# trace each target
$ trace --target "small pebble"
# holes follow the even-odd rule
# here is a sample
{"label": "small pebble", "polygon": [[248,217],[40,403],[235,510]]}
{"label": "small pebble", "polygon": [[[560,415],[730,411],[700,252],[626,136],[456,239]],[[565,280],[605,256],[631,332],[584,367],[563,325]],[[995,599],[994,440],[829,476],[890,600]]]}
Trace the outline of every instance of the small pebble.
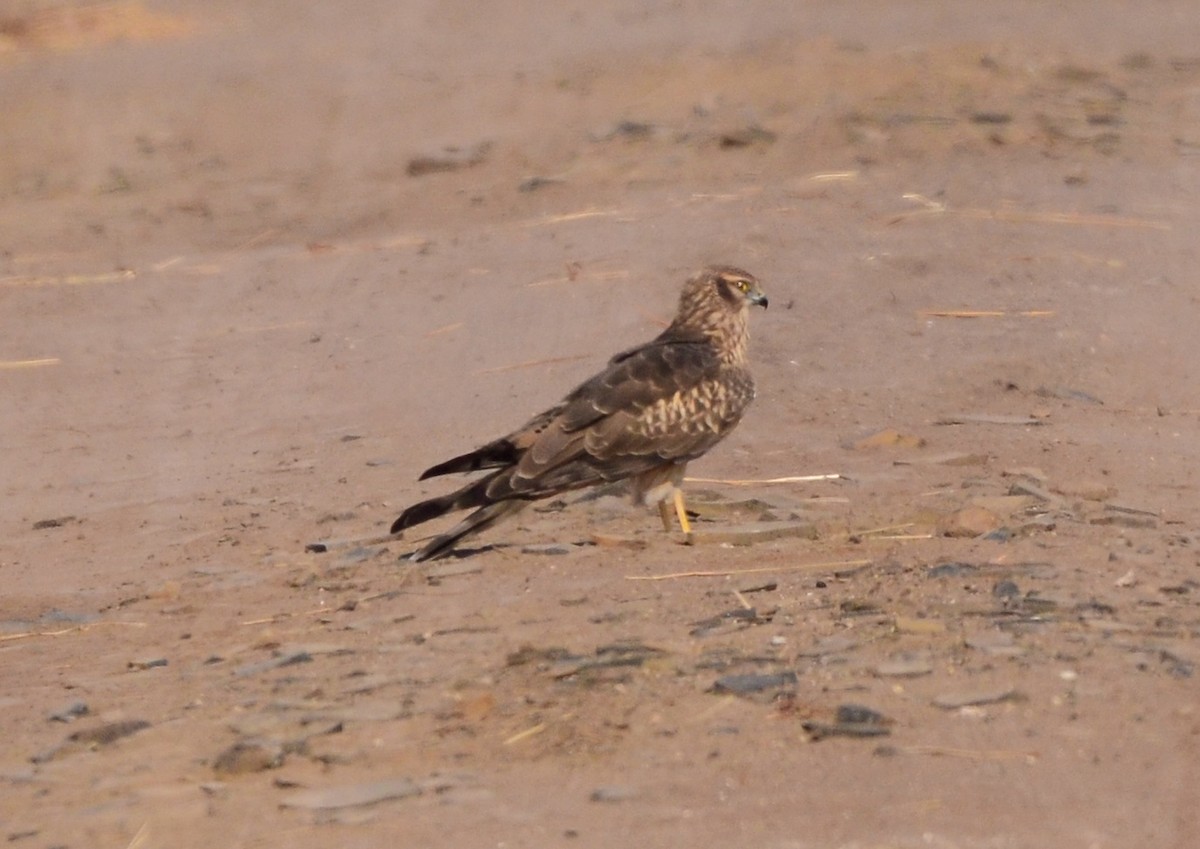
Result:
{"label": "small pebble", "polygon": [[932,703],[937,707],[948,710],[972,706],[1002,702],[1016,697],[1016,691],[1011,688],[1001,688],[1003,689],[943,694],[934,698]]}
{"label": "small pebble", "polygon": [[80,717],[90,714],[90,709],[86,702],[79,700],[75,700],[49,713],[46,718],[50,721],[65,722],[70,722]]}
{"label": "small pebble", "polygon": [[875,666],[874,673],[880,677],[896,677],[909,678],[922,676],[933,673],[933,666],[927,653],[915,653],[903,652],[891,658],[881,662]]}
{"label": "small pebble", "polygon": [[997,598],[1006,599],[1014,598],[1020,595],[1020,591],[1018,586],[1013,580],[1001,580],[995,584],[992,591],[992,595]]}
{"label": "small pebble", "polygon": [[127,665],[127,669],[138,671],[167,666],[169,661],[165,658],[156,657],[154,658],[142,659],[129,661]]}
{"label": "small pebble", "polygon": [[780,673],[766,674],[737,674],[724,676],[718,679],[711,688],[711,692],[741,694],[756,693],[765,690],[797,685],[798,681],[796,673],[789,671]]}
{"label": "small pebble", "polygon": [[974,573],[978,570],[978,567],[972,564],[963,562],[949,562],[935,565],[926,571],[926,576],[930,578],[957,577]]}
{"label": "small pebble", "polygon": [[283,747],[279,744],[271,741],[257,740],[239,740],[220,753],[213,762],[214,771],[217,775],[228,776],[252,773],[276,768],[282,765],[284,757]]}
{"label": "small pebble", "polygon": [[937,524],[938,535],[954,538],[972,538],[981,536],[997,529],[1001,523],[997,515],[987,508],[971,505],[942,517]]}
{"label": "small pebble", "polygon": [[367,782],[359,784],[343,785],[305,791],[283,799],[280,803],[281,807],[314,810],[331,810],[375,804],[382,801],[400,799],[420,795],[423,790],[418,784],[407,778],[401,778]]}
{"label": "small pebble", "polygon": [[571,547],[563,544],[532,544],[523,546],[520,551],[524,554],[555,556],[571,554]]}
{"label": "small pebble", "polygon": [[589,801],[601,803],[613,803],[626,801],[636,797],[637,791],[633,788],[628,786],[614,785],[599,787],[593,790],[589,797]]}

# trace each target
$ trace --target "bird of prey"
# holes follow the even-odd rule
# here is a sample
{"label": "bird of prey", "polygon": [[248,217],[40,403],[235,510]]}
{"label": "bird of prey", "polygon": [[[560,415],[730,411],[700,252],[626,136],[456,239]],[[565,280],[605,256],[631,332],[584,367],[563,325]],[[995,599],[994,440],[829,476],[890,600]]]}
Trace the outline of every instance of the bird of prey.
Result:
{"label": "bird of prey", "polygon": [[691,532],[680,487],[687,463],[706,453],[736,426],[756,393],[747,363],[749,305],[767,306],[768,300],[755,277],[739,268],[721,265],[705,268],[685,282],[673,322],[653,340],[615,355],[603,370],[568,393],[561,401],[508,435],[427,469],[419,480],[452,473],[488,472],[453,492],[409,506],[390,527],[393,534],[454,511],[474,509],[455,526],[430,540],[409,557],[415,562],[448,555],[462,539],[484,530],[533,501],[587,487],[630,479],[635,503],[657,504],[666,531],[672,527],[668,502],[672,502],[683,533]]}

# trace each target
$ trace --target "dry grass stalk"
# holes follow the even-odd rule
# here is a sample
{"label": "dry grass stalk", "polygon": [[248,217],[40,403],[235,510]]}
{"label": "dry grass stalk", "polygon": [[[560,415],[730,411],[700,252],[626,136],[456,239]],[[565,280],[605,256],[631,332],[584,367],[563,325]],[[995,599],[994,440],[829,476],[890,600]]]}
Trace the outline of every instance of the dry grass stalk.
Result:
{"label": "dry grass stalk", "polygon": [[262,244],[272,239],[283,231],[276,228],[266,228],[253,236],[234,247],[234,252],[244,251]]}
{"label": "dry grass stalk", "polygon": [[620,270],[585,272],[552,277],[534,281],[525,285],[530,288],[536,288],[585,280],[603,282],[629,279],[631,275],[629,269]]}
{"label": "dry grass stalk", "polygon": [[525,221],[522,225],[528,227],[546,226],[598,217],[615,217],[622,214],[622,210],[614,209],[605,210],[589,209],[575,212],[555,215],[549,215]]}
{"label": "dry grass stalk", "polygon": [[55,637],[77,632],[84,632],[99,626],[124,626],[144,628],[147,624],[143,622],[128,622],[116,621],[114,622],[101,622],[75,626],[54,631],[36,632],[25,632],[0,636],[0,642],[6,642],[35,637]]}
{"label": "dry grass stalk", "polygon": [[817,173],[809,176],[808,180],[815,182],[853,181],[859,178],[859,171],[841,171],[839,172],[833,172]]}
{"label": "dry grass stalk", "polygon": [[9,286],[29,286],[36,287],[56,285],[81,285],[97,283],[120,282],[134,279],[137,275],[133,269],[123,269],[118,271],[95,274],[78,274],[58,276],[13,276],[0,278],[0,285]]}
{"label": "dry grass stalk", "polygon": [[913,527],[915,523],[910,522],[906,523],[884,526],[869,529],[847,532],[851,536],[862,537],[871,536],[904,530]]}
{"label": "dry grass stalk", "polygon": [[455,331],[465,326],[463,321],[449,324],[427,332],[423,335],[427,338]]}
{"label": "dry grass stalk", "polygon": [[589,359],[593,359],[592,355],[588,354],[523,361],[523,362],[485,369],[475,372],[478,375],[492,374],[546,365],[551,365]]}
{"label": "dry grass stalk", "polygon": [[695,483],[718,484],[737,486],[744,486],[764,484],[782,484],[849,479],[838,473],[823,474],[800,476],[790,476],[766,479],[723,479],[686,477],[685,481]]}
{"label": "dry grass stalk", "polygon": [[955,210],[943,202],[935,201],[918,193],[902,194],[903,199],[921,204],[921,209],[899,214],[891,219],[892,224],[911,218],[929,215],[952,214],[967,218],[1013,223],[1059,224],[1071,226],[1085,226],[1171,230],[1170,223],[1152,220],[1128,217],[1067,212],[1031,212],[1009,209],[960,208]]}
{"label": "dry grass stalk", "polygon": [[1039,757],[1036,752],[1015,750],[973,750],[948,747],[924,745],[907,746],[897,747],[897,751],[908,754],[922,754],[936,756],[956,757],[972,760],[988,761],[1021,760],[1031,763],[1035,762]]}
{"label": "dry grass stalk", "polygon": [[928,310],[921,310],[919,314],[926,317],[965,318],[1012,317],[1027,317],[1031,318],[1050,317],[1057,313],[1053,310],[1034,310],[1014,311],[992,310],[942,310],[930,309]]}
{"label": "dry grass stalk", "polygon": [[145,821],[135,834],[128,845],[126,849],[140,849],[147,844],[150,839],[150,832],[149,821]]}
{"label": "dry grass stalk", "polygon": [[834,569],[851,568],[867,565],[872,561],[864,559],[862,560],[836,561],[819,563],[731,570],[702,570],[644,576],[629,575],[625,576],[626,580],[637,581],[657,581],[699,577],[728,577],[755,574],[798,571],[813,572],[829,571]]}
{"label": "dry grass stalk", "polygon": [[53,358],[46,358],[25,360],[7,361],[0,361],[0,370],[13,370],[27,368],[32,368],[56,365],[61,363],[60,358],[55,357]]}
{"label": "dry grass stalk", "polygon": [[503,745],[508,746],[517,743],[541,733],[548,727],[547,723],[542,722],[513,735],[503,741]]}

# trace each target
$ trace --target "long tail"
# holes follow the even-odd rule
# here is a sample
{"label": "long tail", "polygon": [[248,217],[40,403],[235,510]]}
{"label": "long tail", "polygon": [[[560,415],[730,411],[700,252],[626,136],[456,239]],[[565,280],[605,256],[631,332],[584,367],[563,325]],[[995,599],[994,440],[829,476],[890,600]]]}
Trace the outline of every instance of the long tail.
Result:
{"label": "long tail", "polygon": [[461,540],[485,530],[501,520],[521,510],[528,502],[521,500],[506,500],[489,504],[474,511],[447,532],[432,539],[409,557],[410,561],[418,562],[437,558],[449,554]]}
{"label": "long tail", "polygon": [[497,498],[488,492],[489,486],[501,471],[472,482],[452,493],[423,501],[408,507],[393,523],[390,530],[394,534],[416,525],[455,511],[478,508],[447,532],[434,538],[409,558],[414,561],[432,559],[449,553],[456,543],[466,537],[482,531],[494,524],[501,519],[518,511],[527,503],[524,499]]}

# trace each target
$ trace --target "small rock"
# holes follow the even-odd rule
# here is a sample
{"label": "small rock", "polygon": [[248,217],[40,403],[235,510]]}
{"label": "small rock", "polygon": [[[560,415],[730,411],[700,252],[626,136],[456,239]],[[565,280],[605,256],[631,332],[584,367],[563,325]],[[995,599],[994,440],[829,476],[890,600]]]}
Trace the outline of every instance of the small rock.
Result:
{"label": "small rock", "polygon": [[705,619],[692,622],[689,635],[699,637],[708,636],[718,631],[739,630],[748,625],[765,624],[773,619],[776,609],[772,608],[760,611],[753,607],[749,608],[738,607]]}
{"label": "small rock", "polygon": [[743,594],[748,594],[760,592],[774,592],[778,587],[777,581],[768,581],[768,582],[739,588],[738,591]]}
{"label": "small rock", "polygon": [[801,725],[814,742],[832,736],[869,737],[889,735],[891,722],[882,714],[868,707],[854,704],[847,704],[837,707],[834,723],[824,723],[816,721],[806,721]]}
{"label": "small rock", "polygon": [[571,553],[572,547],[564,544],[532,544],[521,547],[521,553],[528,554],[552,556],[557,556],[566,555]]}
{"label": "small rock", "polygon": [[659,133],[659,128],[651,123],[632,120],[623,120],[589,134],[589,138],[593,141],[605,141],[620,137],[628,139],[646,139]]}
{"label": "small rock", "polygon": [[613,785],[608,786],[599,787],[592,791],[589,797],[589,801],[600,803],[613,803],[626,801],[637,797],[637,792],[634,788],[627,786]]}
{"label": "small rock", "polygon": [[166,658],[157,657],[137,660],[132,660],[127,663],[127,669],[138,671],[167,666],[169,661]]}
{"label": "small rock", "polygon": [[1148,516],[1106,511],[1102,514],[1089,518],[1089,523],[1095,525],[1112,526],[1130,528],[1144,528],[1151,529],[1157,527],[1158,522],[1154,517]]}
{"label": "small rock", "polygon": [[282,765],[284,760],[283,746],[273,741],[259,740],[239,740],[219,754],[213,762],[214,772],[220,776],[228,776],[258,772],[276,768]]}
{"label": "small rock", "polygon": [[759,522],[739,525],[718,526],[711,528],[694,528],[687,538],[690,544],[721,544],[737,546],[746,546],[781,539],[797,538],[813,540],[818,539],[818,530],[814,524],[805,522]]}
{"label": "small rock", "polygon": [[1036,395],[1070,401],[1078,401],[1092,405],[1103,406],[1104,402],[1099,398],[1084,391],[1061,386],[1049,387],[1042,386],[1033,391]]}
{"label": "small rock", "polygon": [[566,181],[560,177],[552,177],[535,175],[522,180],[518,185],[518,191],[523,192],[531,192],[549,185],[560,184]]}
{"label": "small rock", "polygon": [[768,145],[776,141],[776,134],[755,124],[746,127],[729,130],[718,134],[718,144],[722,149],[739,148],[757,144],[762,145]]}
{"label": "small rock", "polygon": [[979,567],[973,564],[962,562],[948,562],[939,564],[928,569],[926,573],[926,577],[933,578],[958,577],[964,575],[968,575],[977,572]]}
{"label": "small rock", "polygon": [[1020,590],[1016,582],[1009,579],[1005,579],[997,582],[993,587],[992,594],[994,597],[1007,600],[1015,598],[1020,595]]}
{"label": "small rock", "polygon": [[483,569],[482,565],[468,561],[462,562],[439,562],[422,567],[422,575],[428,583],[437,583],[446,578],[482,573]]}
{"label": "small rock", "polygon": [[862,641],[842,634],[837,634],[821,638],[811,649],[803,650],[797,653],[799,657],[822,657],[851,650],[859,646]]}
{"label": "small rock", "polygon": [[68,737],[68,741],[84,744],[90,746],[101,746],[108,745],[118,740],[150,727],[152,723],[142,720],[123,720],[105,724],[100,726],[75,732]]}
{"label": "small rock", "polygon": [[1030,481],[1016,481],[1010,486],[1009,495],[1026,495],[1031,496],[1040,501],[1052,504],[1057,504],[1060,500],[1041,485]]}
{"label": "small rock", "polygon": [[986,466],[990,459],[989,455],[981,453],[957,452],[949,452],[934,455],[919,457],[908,457],[898,458],[893,461],[896,466],[923,465],[940,465],[956,467],[971,466]]}
{"label": "small rock", "polygon": [[38,530],[58,528],[70,523],[76,521],[76,517],[71,515],[61,517],[51,518],[35,521],[32,526],[32,530]]}
{"label": "small rock", "polygon": [[977,506],[968,506],[942,517],[937,524],[937,530],[940,535],[955,538],[972,538],[981,536],[998,528],[1001,524],[1000,519],[991,511],[985,508]]}
{"label": "small rock", "polygon": [[143,720],[122,720],[71,733],[63,743],[35,755],[29,759],[34,763],[44,763],[82,751],[97,749],[150,727],[151,723]]}
{"label": "small rock", "polygon": [[971,706],[997,703],[1012,699],[1017,696],[1017,690],[1010,688],[969,692],[944,694],[934,698],[932,703],[939,708],[950,710]]}
{"label": "small rock", "polygon": [[1131,569],[1126,574],[1119,578],[1114,582],[1116,587],[1127,588],[1137,585],[1137,577],[1135,571]]}
{"label": "small rock", "polygon": [[710,691],[716,693],[729,693],[741,695],[760,692],[764,690],[795,686],[798,682],[798,678],[795,672],[788,671],[779,673],[767,674],[738,674],[723,676],[714,683]]}
{"label": "small rock", "polygon": [[1158,523],[1158,513],[1153,511],[1127,505],[1110,502],[1104,506],[1102,515],[1090,517],[1089,522],[1095,525],[1108,525],[1135,528],[1155,528]]}
{"label": "small rock", "polygon": [[279,655],[265,660],[245,665],[235,670],[234,675],[240,677],[250,677],[282,667],[303,663],[312,662],[312,655],[303,650],[298,650]]}
{"label": "small rock", "polygon": [[1000,516],[1010,516],[1027,509],[1035,504],[1035,499],[1029,495],[1005,495],[1001,496],[981,496],[973,498],[970,503],[973,506],[981,507]]}
{"label": "small rock", "polygon": [[1052,531],[1057,527],[1057,522],[1053,516],[1047,515],[1040,515],[1020,524],[1012,530],[1013,535],[1025,537],[1031,536],[1035,534]]}
{"label": "small rock", "polygon": [[874,674],[880,677],[891,677],[910,678],[924,676],[933,672],[933,666],[927,653],[921,652],[901,652],[893,657],[876,665],[874,669]]}
{"label": "small rock", "polygon": [[78,718],[90,714],[90,709],[86,702],[79,700],[75,700],[51,712],[47,716],[47,720],[66,723],[73,721]]}
{"label": "small rock", "polygon": [[1016,645],[1014,636],[1007,632],[996,630],[990,630],[967,636],[964,641],[966,646],[970,648],[988,655],[1006,657],[1015,657],[1024,653],[1023,649]]}
{"label": "small rock", "polygon": [[1026,478],[1042,486],[1046,485],[1049,479],[1047,474],[1041,469],[1037,467],[1027,466],[1022,467],[1015,467],[1003,470],[1001,474],[1006,477]]}
{"label": "small rock", "polygon": [[313,810],[334,810],[344,808],[370,805],[385,801],[406,798],[422,794],[422,789],[418,784],[407,778],[398,778],[305,791],[286,798],[280,803],[280,807]]}
{"label": "small rock", "polygon": [[439,151],[410,158],[406,169],[408,176],[415,177],[435,173],[454,171],[475,166],[485,161],[492,145],[488,142],[482,142],[465,148],[448,146]]}

